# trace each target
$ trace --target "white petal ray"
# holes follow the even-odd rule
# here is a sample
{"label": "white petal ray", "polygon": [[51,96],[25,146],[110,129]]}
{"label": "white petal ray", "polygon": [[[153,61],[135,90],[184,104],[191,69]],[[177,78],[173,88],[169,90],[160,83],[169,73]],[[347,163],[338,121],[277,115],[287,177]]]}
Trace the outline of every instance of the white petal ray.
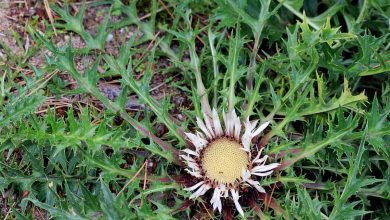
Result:
{"label": "white petal ray", "polygon": [[187,165],[191,168],[196,171],[199,171],[200,170],[198,164],[194,162],[190,162],[186,161]]}
{"label": "white petal ray", "polygon": [[255,181],[251,179],[249,179],[245,181],[250,184],[250,185],[254,187],[260,192],[265,193],[265,189],[262,187],[258,181]]}
{"label": "white petal ray", "polygon": [[212,124],[210,120],[211,119],[205,112],[204,115],[206,127],[207,128],[209,132],[213,139],[215,136],[215,135]]}
{"label": "white petal ray", "polygon": [[233,111],[235,114],[235,110],[231,111],[233,112],[228,113],[229,129],[229,133],[231,137],[234,137],[235,119],[234,121]]}
{"label": "white petal ray", "polygon": [[257,172],[263,172],[272,170],[279,166],[279,163],[271,163],[271,164],[259,166],[255,166],[252,170],[252,171]]}
{"label": "white petal ray", "polygon": [[252,160],[252,164],[254,163],[258,163],[255,161],[258,161],[264,148],[261,148],[258,153],[256,157]]}
{"label": "white petal ray", "polygon": [[219,188],[221,192],[221,196],[225,198],[229,196],[228,193],[229,190],[226,188],[225,184],[221,184],[220,183]]}
{"label": "white petal ray", "polygon": [[188,149],[181,150],[184,152],[190,155],[197,156],[198,158],[199,154],[192,150],[187,148]]}
{"label": "white petal ray", "polygon": [[210,186],[205,184],[201,185],[190,197],[190,199],[196,198],[206,193],[209,188],[210,190]]}
{"label": "white petal ray", "polygon": [[196,131],[196,135],[203,139],[207,142],[208,142],[204,135],[200,132],[198,131]]}
{"label": "white petal ray", "polygon": [[208,144],[208,141],[202,138],[199,134],[195,135],[191,133],[185,133],[186,135],[190,140],[192,144],[196,147],[196,151],[198,152],[199,151]]}
{"label": "white petal ray", "polygon": [[271,174],[272,174],[273,171],[269,171],[269,172],[262,173],[254,172],[250,173],[253,175],[260,176],[262,177],[267,176]]}
{"label": "white petal ray", "polygon": [[228,113],[225,113],[223,110],[223,118],[225,126],[225,134],[228,136],[232,136],[232,128],[231,124],[232,126],[231,119],[229,111]]}
{"label": "white petal ray", "polygon": [[203,190],[199,193],[199,195],[203,195],[212,187],[209,185],[204,185],[204,186]]}
{"label": "white petal ray", "polygon": [[260,192],[265,192],[264,188],[262,187],[258,181],[255,181],[250,178],[251,176],[251,172],[248,170],[243,169],[242,174],[243,181],[248,183],[250,185],[254,187]]}
{"label": "white petal ray", "polygon": [[233,189],[230,190],[232,195],[235,206],[237,210],[241,215],[243,217],[244,217],[244,213],[242,209],[241,204],[240,206],[238,199],[239,201],[239,195],[238,191],[237,191]]}
{"label": "white petal ray", "polygon": [[244,122],[245,127],[245,131],[243,135],[242,136],[241,141],[243,146],[246,151],[249,151],[250,149],[250,144],[253,138],[258,135],[268,126],[270,122],[268,121],[262,124],[255,130],[258,120],[251,122],[249,121],[249,117],[247,117],[246,122]]}
{"label": "white petal ray", "polygon": [[250,141],[249,136],[245,135],[245,136],[243,135],[241,139],[241,142],[243,146],[243,150],[247,152],[251,151],[250,150]]}
{"label": "white petal ray", "polygon": [[215,108],[212,110],[213,118],[213,122],[215,130],[216,137],[217,136],[222,136],[223,134],[223,132],[220,121],[217,110]]}
{"label": "white petal ray", "polygon": [[251,152],[245,148],[241,147],[243,148],[239,148],[242,150],[249,153]]}
{"label": "white petal ray", "polygon": [[[231,136],[235,138],[236,134],[237,121],[237,116],[234,108],[230,113],[228,113],[230,117],[229,116],[230,124],[230,130],[231,128],[230,132]],[[240,125],[240,122],[239,123]]]}
{"label": "white petal ray", "polygon": [[198,117],[197,118],[197,122],[198,126],[206,136],[210,139],[212,139],[212,135],[211,134],[206,127],[203,121]]}
{"label": "white petal ray", "polygon": [[233,119],[234,127],[234,137],[236,140],[240,140],[241,124],[240,118],[237,116],[235,110],[233,110],[232,119]]}
{"label": "white petal ray", "polygon": [[203,176],[199,173],[201,172],[194,171],[188,170],[190,169],[185,169],[189,174],[195,177],[200,178]]}
{"label": "white petal ray", "polygon": [[198,188],[205,183],[203,182],[205,181],[202,181],[198,183],[193,186],[188,188],[184,188],[184,190],[188,191],[192,191]]}
{"label": "white petal ray", "polygon": [[257,120],[251,123],[249,120],[249,118],[248,116],[245,123],[244,121],[245,130],[243,135],[242,136],[241,140],[243,147],[247,150],[245,151],[250,151],[250,145],[252,138],[252,132],[254,129],[257,123]]}
{"label": "white petal ray", "polygon": [[268,121],[264,123],[260,125],[260,126],[257,130],[253,132],[252,137],[252,138],[258,135],[259,134],[269,125],[270,121]]}
{"label": "white petal ray", "polygon": [[213,210],[215,210],[217,207],[220,213],[222,209],[221,194],[220,189],[218,187],[214,189],[214,192],[212,197],[210,201],[210,202],[213,206]]}
{"label": "white petal ray", "polygon": [[264,165],[267,159],[268,159],[268,155],[266,155],[260,159],[253,160],[252,164],[257,163],[263,165]]}
{"label": "white petal ray", "polygon": [[249,170],[245,169],[243,169],[242,172],[241,176],[243,180],[244,181],[245,181],[250,178],[251,172]]}
{"label": "white petal ray", "polygon": [[197,131],[197,136],[201,143],[201,147],[200,147],[196,149],[197,151],[198,152],[206,146],[207,146],[208,142],[201,133]]}
{"label": "white petal ray", "polygon": [[192,162],[184,161],[187,163],[188,167],[192,169],[194,171],[195,171],[199,172],[200,170],[198,163],[194,162]]}
{"label": "white petal ray", "polygon": [[180,157],[184,159],[185,160],[187,161],[185,162],[195,162],[195,161],[192,157],[185,155],[180,155]]}

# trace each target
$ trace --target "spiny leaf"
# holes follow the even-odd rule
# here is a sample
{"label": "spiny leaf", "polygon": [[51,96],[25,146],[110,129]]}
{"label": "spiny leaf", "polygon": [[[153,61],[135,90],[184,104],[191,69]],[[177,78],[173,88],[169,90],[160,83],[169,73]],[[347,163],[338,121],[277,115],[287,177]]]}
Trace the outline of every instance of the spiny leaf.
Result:
{"label": "spiny leaf", "polygon": [[348,82],[345,78],[344,81],[344,89],[342,93],[339,98],[334,97],[329,101],[326,102],[328,103],[320,104],[322,103],[317,104],[314,100],[310,107],[303,109],[299,112],[300,116],[306,116],[308,115],[321,113],[334,111],[338,109],[339,108],[347,108],[356,112],[360,113],[364,113],[364,111],[359,108],[358,105],[360,103],[364,104],[367,100],[367,97],[363,92],[359,94],[354,96],[351,92],[348,86]]}
{"label": "spiny leaf", "polygon": [[75,213],[70,210],[67,211],[60,208],[57,208],[41,202],[39,201],[40,200],[27,198],[26,200],[32,202],[34,205],[39,207],[49,212],[52,217],[56,217],[64,219],[67,219],[72,220],[70,219],[79,220],[86,220],[89,218],[86,218]]}
{"label": "spiny leaf", "polygon": [[27,97],[22,98],[17,101],[13,103],[11,103],[5,106],[0,113],[0,122],[3,127],[4,125],[4,127],[13,122],[21,120],[24,117],[33,112],[46,100],[46,97],[38,93],[35,93],[34,95]]}

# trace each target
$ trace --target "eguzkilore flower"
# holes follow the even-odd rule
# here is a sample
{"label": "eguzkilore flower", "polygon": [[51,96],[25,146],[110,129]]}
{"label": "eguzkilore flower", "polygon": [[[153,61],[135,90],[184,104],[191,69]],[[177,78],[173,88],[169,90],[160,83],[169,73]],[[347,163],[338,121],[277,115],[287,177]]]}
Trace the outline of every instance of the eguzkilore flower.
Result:
{"label": "eguzkilore flower", "polygon": [[232,199],[238,212],[243,216],[245,215],[239,202],[240,192],[247,187],[252,187],[261,192],[266,192],[256,179],[259,177],[264,177],[272,174],[274,169],[280,165],[277,163],[266,164],[268,155],[261,157],[262,149],[258,152],[257,156],[252,159],[251,143],[253,138],[258,135],[268,126],[269,122],[266,122],[257,127],[258,121],[249,121],[249,117],[242,123],[234,110],[225,114],[223,111],[224,130],[222,127],[217,111],[213,108],[211,118],[205,114],[204,121],[197,117],[197,124],[201,132],[191,133],[186,133],[186,135],[195,148],[194,150],[188,149],[183,150],[181,157],[187,165],[186,171],[191,175],[195,177],[199,182],[185,190],[193,192],[189,199],[193,199],[203,195],[210,190],[214,190],[210,202],[214,209],[222,210],[222,199]]}

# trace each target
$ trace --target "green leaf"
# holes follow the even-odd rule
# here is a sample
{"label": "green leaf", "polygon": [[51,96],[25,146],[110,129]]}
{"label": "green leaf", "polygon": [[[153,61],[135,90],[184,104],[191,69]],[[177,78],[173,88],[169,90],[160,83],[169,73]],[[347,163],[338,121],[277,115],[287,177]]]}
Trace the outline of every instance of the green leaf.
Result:
{"label": "green leaf", "polygon": [[116,209],[115,203],[115,199],[113,195],[104,182],[100,179],[101,184],[102,198],[100,205],[101,205],[101,208],[104,213],[105,218],[113,220],[118,219],[119,219],[119,215],[120,211]]}
{"label": "green leaf", "polygon": [[60,208],[57,208],[41,202],[36,199],[32,199],[28,198],[25,200],[32,202],[34,205],[47,211],[50,213],[51,217],[72,220],[70,219],[79,220],[87,220],[88,218],[83,217],[77,214],[71,210],[64,210]]}
{"label": "green leaf", "polygon": [[0,108],[1,109],[0,116],[0,124],[4,127],[13,122],[19,121],[28,115],[34,112],[46,99],[47,98],[39,93],[35,93],[35,94],[28,97],[21,98],[14,102],[9,103],[9,104],[2,108]]}

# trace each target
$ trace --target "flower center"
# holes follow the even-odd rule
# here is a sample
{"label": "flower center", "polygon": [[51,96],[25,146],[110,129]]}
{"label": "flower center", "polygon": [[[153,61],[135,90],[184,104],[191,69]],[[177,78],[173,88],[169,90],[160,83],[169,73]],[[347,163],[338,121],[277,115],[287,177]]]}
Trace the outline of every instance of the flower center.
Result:
{"label": "flower center", "polygon": [[203,153],[202,162],[202,166],[206,174],[210,179],[220,183],[228,184],[232,184],[241,177],[242,171],[243,169],[247,169],[248,163],[248,154],[242,149],[242,145],[235,141],[230,140],[226,138],[220,138],[210,143]]}

